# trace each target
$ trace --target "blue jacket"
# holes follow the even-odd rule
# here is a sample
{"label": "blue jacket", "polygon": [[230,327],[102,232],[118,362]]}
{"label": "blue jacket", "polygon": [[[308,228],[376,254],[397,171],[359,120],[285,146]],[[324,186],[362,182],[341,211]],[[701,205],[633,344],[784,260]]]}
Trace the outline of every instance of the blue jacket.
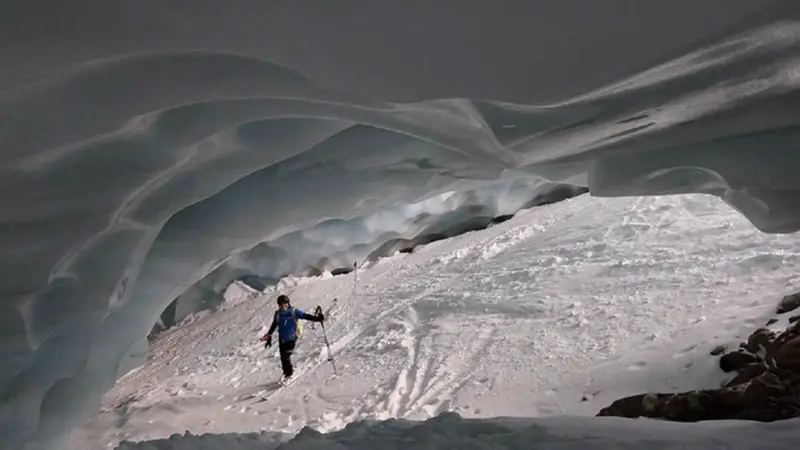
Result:
{"label": "blue jacket", "polygon": [[297,324],[296,320],[300,319],[318,322],[323,319],[315,315],[306,313],[299,309],[291,306],[285,310],[278,310],[276,311],[271,325],[267,334],[271,335],[277,327],[279,342],[285,342],[292,341],[297,339]]}

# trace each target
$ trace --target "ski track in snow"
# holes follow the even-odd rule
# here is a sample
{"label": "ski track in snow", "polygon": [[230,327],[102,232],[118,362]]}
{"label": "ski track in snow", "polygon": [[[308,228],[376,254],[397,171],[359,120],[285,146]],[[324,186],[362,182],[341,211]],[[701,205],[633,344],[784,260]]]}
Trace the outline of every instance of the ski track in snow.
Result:
{"label": "ski track in snow", "polygon": [[339,374],[333,375],[319,325],[306,322],[305,334],[294,356],[298,379],[290,386],[274,392],[267,388],[281,375],[276,346],[265,350],[258,338],[269,324],[277,289],[260,298],[226,306],[223,310],[165,332],[159,338],[146,365],[122,378],[104,399],[102,409],[87,426],[75,432],[75,440],[102,448],[123,439],[139,440],[160,438],[188,430],[194,433],[268,430],[294,432],[307,425],[324,432],[338,429],[355,419],[427,418],[449,409],[465,416],[592,414],[618,397],[644,391],[711,387],[727,379],[707,352],[719,343],[734,342],[765,322],[780,296],[794,289],[800,258],[800,239],[794,235],[764,235],[714,196],[683,196],[603,199],[586,196],[526,211],[495,227],[427,245],[410,254],[392,256],[357,271],[357,295],[353,297],[353,274],[299,282],[288,291],[295,306],[310,311],[320,303],[330,316],[325,325]]}

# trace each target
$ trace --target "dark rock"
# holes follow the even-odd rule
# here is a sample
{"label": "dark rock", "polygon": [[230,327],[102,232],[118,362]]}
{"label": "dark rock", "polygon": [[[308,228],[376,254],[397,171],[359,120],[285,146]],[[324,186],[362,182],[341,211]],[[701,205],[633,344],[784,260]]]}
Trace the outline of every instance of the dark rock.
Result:
{"label": "dark rock", "polygon": [[399,238],[395,238],[389,239],[380,246],[369,253],[364,260],[368,261],[375,261],[384,257],[393,255],[395,252],[410,253],[417,248],[453,236],[458,235],[458,233],[451,233],[452,230],[446,230],[446,232],[451,234],[435,233],[422,233],[413,239]]}
{"label": "dark rock", "polygon": [[722,354],[726,351],[726,346],[724,345],[719,345],[712,349],[709,355],[714,356],[718,356]]}
{"label": "dark rock", "polygon": [[596,416],[612,416],[632,418],[642,417],[657,418],[682,422],[693,422],[705,420],[719,420],[732,418],[741,410],[744,387],[735,387],[712,390],[703,390],[674,394],[645,394],[625,398],[615,401],[608,407],[602,409]]}
{"label": "dark rock", "polygon": [[765,351],[775,339],[777,334],[765,328],[760,328],[750,335],[744,348],[754,354],[759,352],[763,348]]}
{"label": "dark rock", "polygon": [[[772,319],[769,319],[765,325],[765,326],[769,326],[778,322],[778,320],[774,318],[770,318]],[[790,320],[791,322],[791,319]]]}
{"label": "dark rock", "polygon": [[686,393],[674,395],[665,402],[663,418],[673,421],[686,422],[693,422],[705,420],[716,420],[732,418],[732,413],[741,409],[741,400],[743,396],[743,389],[731,388],[726,389],[693,391]]}
{"label": "dark rock", "polygon": [[331,274],[332,276],[336,276],[340,275],[347,274],[353,271],[353,268],[348,266],[349,267],[342,267],[331,270]]}
{"label": "dark rock", "polygon": [[792,324],[785,330],[778,335],[768,347],[765,359],[769,362],[775,359],[777,352],[788,342],[795,338],[800,337],[800,322],[796,322]]}
{"label": "dark rock", "polygon": [[795,293],[783,297],[778,306],[776,312],[779,314],[783,314],[794,310],[800,307],[800,293]]}
{"label": "dark rock", "polygon": [[786,372],[782,373],[783,377],[776,373],[768,372],[752,380],[745,392],[743,400],[747,407],[737,415],[736,419],[761,421],[765,422],[783,420],[800,416],[800,405],[793,393],[799,386],[798,377]]}
{"label": "dark rock", "polygon": [[746,383],[761,375],[767,371],[767,366],[762,363],[754,363],[748,365],[741,369],[735,377],[724,386],[730,387]]}
{"label": "dark rock", "polygon": [[646,394],[624,398],[616,401],[599,412],[597,416],[612,416],[633,418],[645,417],[684,422],[694,422],[708,420],[723,420],[732,419],[768,422],[800,417],[800,404],[793,394],[795,390],[800,389],[800,376],[789,376],[782,378],[775,373],[767,371],[747,382],[734,386],[713,390],[704,390],[670,394]]}
{"label": "dark rock", "polygon": [[[644,417],[685,422],[735,419],[768,422],[800,417],[800,384],[800,319],[778,334],[764,328],[754,331],[742,346],[751,351],[738,350],[723,354],[718,364],[724,372],[738,372],[734,378],[721,388],[677,393],[649,393],[620,399],[598,412],[597,416],[614,416],[631,418]],[[717,354],[724,352],[724,347],[720,346],[711,351]],[[765,359],[751,354],[763,352],[766,348]]]}
{"label": "dark rock", "polygon": [[753,355],[739,351],[731,352],[724,355],[720,358],[719,365],[720,369],[727,373],[728,372],[737,371],[752,363],[759,361],[759,358]]}
{"label": "dark rock", "polygon": [[797,315],[790,317],[788,320],[790,324],[792,324],[800,320],[800,315]]}
{"label": "dark rock", "polygon": [[782,345],[775,355],[774,361],[776,366],[782,369],[800,373],[800,337],[795,337]]}
{"label": "dark rock", "polygon": [[746,404],[757,406],[765,402],[768,397],[772,395],[779,394],[782,390],[780,380],[776,374],[772,373],[766,373],[761,376],[757,377],[747,384],[742,400]]}
{"label": "dark rock", "polygon": [[515,216],[512,214],[505,214],[507,215],[502,215],[494,217],[492,221],[495,225],[496,224],[502,223],[509,220]]}
{"label": "dark rock", "polygon": [[657,408],[670,394],[641,394],[627,397],[617,400],[607,407],[600,410],[597,416],[610,416],[631,418],[644,417],[654,417]]}
{"label": "dark rock", "polygon": [[538,195],[533,199],[527,202],[522,209],[529,209],[533,207],[547,205],[557,203],[570,198],[579,196],[589,192],[587,187],[568,185],[558,185],[553,189],[543,194]]}

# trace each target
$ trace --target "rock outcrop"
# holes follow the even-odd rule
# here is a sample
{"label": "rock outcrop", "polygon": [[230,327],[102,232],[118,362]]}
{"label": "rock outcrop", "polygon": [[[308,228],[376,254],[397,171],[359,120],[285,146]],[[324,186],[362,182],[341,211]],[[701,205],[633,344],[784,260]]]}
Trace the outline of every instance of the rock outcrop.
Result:
{"label": "rock outcrop", "polygon": [[782,300],[780,301],[776,311],[779,314],[784,314],[788,312],[794,311],[795,309],[800,308],[800,292],[798,293],[791,294],[782,298]]}
{"label": "rock outcrop", "polygon": [[[726,372],[736,372],[735,377],[720,388],[677,393],[649,393],[619,399],[599,412],[597,416],[614,416],[631,418],[644,417],[683,422],[734,419],[760,421],[773,421],[800,417],[800,323],[795,316],[788,327],[780,333],[764,328],[757,329],[741,344],[739,349],[727,352],[724,346],[717,346],[711,352],[712,356],[719,356],[720,369]],[[783,297],[777,309],[777,314],[785,314],[800,307],[800,293]],[[771,320],[767,326],[776,322]]]}

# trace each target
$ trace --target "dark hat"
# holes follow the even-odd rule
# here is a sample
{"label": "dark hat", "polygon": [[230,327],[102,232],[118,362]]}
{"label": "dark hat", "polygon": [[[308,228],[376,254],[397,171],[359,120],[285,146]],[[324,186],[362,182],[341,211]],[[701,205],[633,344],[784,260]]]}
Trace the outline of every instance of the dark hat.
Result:
{"label": "dark hat", "polygon": [[277,304],[280,305],[284,304],[288,304],[290,303],[289,298],[287,295],[282,294],[277,297]]}

